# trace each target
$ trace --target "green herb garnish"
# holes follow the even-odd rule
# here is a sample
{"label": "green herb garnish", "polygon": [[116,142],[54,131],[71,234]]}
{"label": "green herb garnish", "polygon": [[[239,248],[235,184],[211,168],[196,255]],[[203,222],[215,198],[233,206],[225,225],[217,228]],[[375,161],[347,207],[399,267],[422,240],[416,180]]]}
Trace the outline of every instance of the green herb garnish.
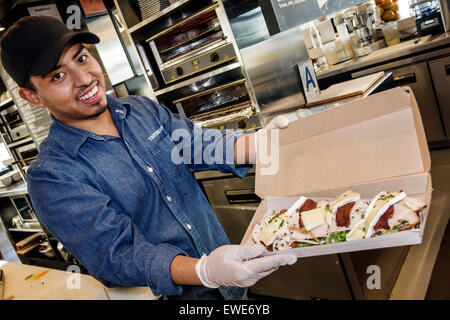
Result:
{"label": "green herb garnish", "polygon": [[34,274],[31,274],[27,276],[24,280],[27,280],[34,276]]}
{"label": "green herb garnish", "polygon": [[338,232],[331,233],[328,237],[326,241],[327,244],[334,243],[342,242],[346,240],[346,235],[351,231],[349,230],[346,231]]}

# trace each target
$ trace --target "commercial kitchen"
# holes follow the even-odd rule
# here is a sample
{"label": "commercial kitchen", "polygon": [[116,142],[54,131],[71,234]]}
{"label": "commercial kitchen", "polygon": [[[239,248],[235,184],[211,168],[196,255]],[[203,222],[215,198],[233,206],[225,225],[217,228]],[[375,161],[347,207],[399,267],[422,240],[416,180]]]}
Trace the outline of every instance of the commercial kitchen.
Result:
{"label": "commercial kitchen", "polygon": [[[52,16],[64,22],[70,29],[94,32],[101,38],[100,43],[86,47],[101,64],[106,82],[107,94],[118,97],[133,95],[146,96],[175,113],[188,118],[201,128],[253,132],[261,129],[277,116],[284,115],[295,128],[313,128],[302,135],[309,139],[316,133],[321,145],[331,145],[324,127],[323,132],[313,126],[315,118],[330,122],[332,113],[341,120],[340,110],[352,110],[383,95],[400,95],[406,92],[416,100],[420,117],[416,113],[411,137],[419,146],[416,154],[399,146],[398,158],[405,162],[404,170],[401,163],[395,177],[399,179],[410,175],[408,156],[417,157],[424,177],[432,176],[432,194],[425,225],[421,225],[420,243],[408,243],[332,251],[298,258],[297,264],[283,267],[249,288],[249,299],[377,299],[449,299],[450,228],[448,224],[450,212],[450,89],[450,12],[448,0],[226,0],[139,0],[55,1],[16,0],[0,2],[0,36],[21,17],[37,15]],[[78,259],[58,241],[36,216],[27,188],[27,169],[36,158],[41,142],[47,137],[52,120],[48,109],[37,108],[20,97],[18,85],[0,65],[0,153],[2,164],[0,181],[0,299],[160,299],[148,287],[108,288],[92,277]],[[241,244],[261,203],[261,186],[257,185],[258,167],[254,166],[243,179],[215,170],[191,171],[232,244]],[[290,172],[301,180],[306,171],[320,171],[319,162],[312,161],[285,169],[287,180]],[[358,127],[358,123],[374,121],[385,114],[369,116],[355,112],[345,115],[357,124],[336,123],[336,128]],[[370,285],[374,265],[382,273],[377,286]],[[387,98],[378,108],[389,111],[391,102]],[[376,169],[377,176],[364,175],[367,183],[385,171]],[[319,183],[309,191],[323,190],[324,185]],[[73,290],[78,280],[84,284],[80,290]],[[330,167],[337,155],[330,154]],[[386,129],[383,123],[374,133]],[[82,278],[73,277],[78,271]]]}

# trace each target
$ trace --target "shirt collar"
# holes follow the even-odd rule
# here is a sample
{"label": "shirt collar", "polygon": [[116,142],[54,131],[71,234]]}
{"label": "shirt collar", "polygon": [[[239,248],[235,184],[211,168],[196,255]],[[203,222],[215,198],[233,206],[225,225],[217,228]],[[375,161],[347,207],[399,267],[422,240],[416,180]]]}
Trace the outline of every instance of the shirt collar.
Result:
{"label": "shirt collar", "polygon": [[[95,134],[91,132],[69,126],[56,119],[52,114],[51,117],[53,121],[50,130],[52,139],[54,139],[63,149],[74,157],[76,156],[80,148],[86,141],[89,137],[96,140],[106,140],[105,136]],[[119,99],[107,95],[107,107],[111,114],[113,120],[117,127],[118,121],[123,121],[130,113],[130,105],[127,103],[121,103]]]}

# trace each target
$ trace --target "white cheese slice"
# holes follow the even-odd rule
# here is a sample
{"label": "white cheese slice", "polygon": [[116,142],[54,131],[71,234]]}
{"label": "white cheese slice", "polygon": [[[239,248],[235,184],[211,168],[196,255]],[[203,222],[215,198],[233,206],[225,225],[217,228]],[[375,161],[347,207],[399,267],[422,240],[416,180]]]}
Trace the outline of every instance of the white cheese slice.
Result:
{"label": "white cheese slice", "polygon": [[381,216],[385,213],[390,206],[404,199],[407,195],[403,192],[399,193],[398,192],[394,192],[389,194],[384,194],[378,197],[374,203],[373,201],[373,206],[369,212],[369,208],[367,212],[366,211],[367,216],[365,220],[366,238],[371,237],[373,233],[373,229],[375,225],[378,221]]}
{"label": "white cheese slice", "polygon": [[346,191],[340,195],[332,202],[330,206],[331,208],[332,214],[335,215],[339,207],[343,206],[351,202],[355,202],[360,200],[361,197],[359,193],[354,192],[350,191]]}
{"label": "white cheese slice", "polygon": [[[275,217],[262,227],[259,233],[259,240],[263,242],[266,246],[268,246],[273,243],[273,242],[276,238],[280,232],[287,228],[287,224],[285,220],[281,218],[277,217]],[[285,226],[285,228],[282,227]]]}
{"label": "white cheese slice", "polygon": [[305,202],[308,198],[303,196],[301,196],[283,215],[286,216],[292,216],[293,213],[296,213],[296,210],[300,208]]}
{"label": "white cheese slice", "polygon": [[318,208],[308,211],[302,212],[301,215],[302,222],[304,226],[307,231],[311,231],[313,229],[326,223],[326,209],[322,208]]}
{"label": "white cheese slice", "polygon": [[366,233],[364,230],[365,230],[364,225],[364,220],[360,220],[360,222],[356,224],[354,228],[346,235],[346,241],[357,240],[362,239],[364,238]]}

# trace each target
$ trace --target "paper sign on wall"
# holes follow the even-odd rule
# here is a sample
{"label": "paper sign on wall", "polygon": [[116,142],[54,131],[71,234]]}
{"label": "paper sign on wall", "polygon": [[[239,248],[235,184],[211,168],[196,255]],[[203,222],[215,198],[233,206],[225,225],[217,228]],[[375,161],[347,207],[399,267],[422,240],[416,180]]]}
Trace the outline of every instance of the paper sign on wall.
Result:
{"label": "paper sign on wall", "polygon": [[301,79],[307,102],[308,101],[318,96],[320,92],[311,58],[307,60],[298,64]]}
{"label": "paper sign on wall", "polygon": [[63,22],[62,18],[61,17],[56,5],[54,4],[50,4],[46,5],[43,5],[31,7],[26,8],[31,16],[48,16],[53,17]]}

